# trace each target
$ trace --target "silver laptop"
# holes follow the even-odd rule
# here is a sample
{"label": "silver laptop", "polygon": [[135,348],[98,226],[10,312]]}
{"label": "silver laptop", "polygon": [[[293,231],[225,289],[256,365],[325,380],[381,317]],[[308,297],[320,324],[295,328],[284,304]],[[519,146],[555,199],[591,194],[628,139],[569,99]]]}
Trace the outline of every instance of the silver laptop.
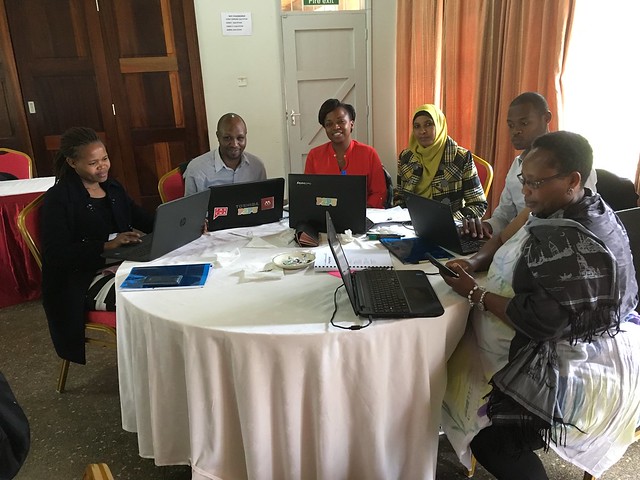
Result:
{"label": "silver laptop", "polygon": [[162,204],[156,210],[153,232],[142,237],[142,242],[129,246],[123,246],[103,252],[102,257],[143,262],[153,260],[182,246],[198,238],[202,233],[209,203],[210,189],[204,191],[200,192]]}
{"label": "silver laptop", "polygon": [[414,229],[417,236],[454,252],[465,255],[477,252],[486,240],[468,238],[459,236],[457,228],[450,205],[407,192],[404,195]]}
{"label": "silver laptop", "polygon": [[419,270],[365,269],[352,272],[337,235],[330,214],[326,211],[326,221],[328,242],[355,314],[366,317],[376,318],[436,317],[443,314],[444,310],[425,273]]}

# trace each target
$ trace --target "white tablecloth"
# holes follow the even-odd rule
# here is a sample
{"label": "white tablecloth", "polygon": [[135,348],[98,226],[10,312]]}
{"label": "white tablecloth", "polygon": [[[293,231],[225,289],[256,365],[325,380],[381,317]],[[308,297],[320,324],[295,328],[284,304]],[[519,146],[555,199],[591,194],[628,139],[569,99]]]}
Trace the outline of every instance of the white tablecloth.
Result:
{"label": "white tablecloth", "polygon": [[6,196],[38,192],[44,192],[54,185],[55,177],[37,177],[37,178],[13,180],[4,181],[0,182],[0,196]]}
{"label": "white tablecloth", "polygon": [[[308,269],[294,271],[257,273],[276,253],[298,250],[286,242],[293,236],[286,223],[208,234],[152,264],[212,261],[216,266],[204,288],[117,293],[119,375],[123,429],[138,433],[140,456],[154,458],[157,465],[192,464],[193,479],[381,479],[435,479],[440,411],[446,380],[446,362],[463,333],[469,308],[466,299],[454,295],[438,275],[429,277],[446,311],[442,317],[378,321],[360,331],[340,330],[330,326],[334,290],[343,282],[333,275]],[[357,321],[343,288],[339,292],[336,320],[346,325]],[[346,248],[382,248],[377,242],[355,241]],[[128,261],[118,270],[118,286],[134,264]],[[421,265],[425,270],[436,271],[432,266]]]}

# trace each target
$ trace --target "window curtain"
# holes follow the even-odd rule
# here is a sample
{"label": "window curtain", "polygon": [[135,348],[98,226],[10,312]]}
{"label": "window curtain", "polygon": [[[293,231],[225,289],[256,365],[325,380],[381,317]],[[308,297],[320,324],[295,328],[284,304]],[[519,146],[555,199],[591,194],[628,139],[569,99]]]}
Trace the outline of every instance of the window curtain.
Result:
{"label": "window curtain", "polygon": [[512,148],[506,123],[509,103],[519,94],[526,91],[537,91],[547,98],[553,117],[550,129],[557,129],[562,103],[562,77],[572,21],[575,0],[398,0],[397,20],[396,97],[396,128],[398,153],[406,147],[411,130],[412,115],[417,106],[426,103],[437,104],[446,115],[450,136],[460,145],[469,149],[493,165],[494,180],[489,197],[491,211],[497,205],[507,172],[517,152]]}

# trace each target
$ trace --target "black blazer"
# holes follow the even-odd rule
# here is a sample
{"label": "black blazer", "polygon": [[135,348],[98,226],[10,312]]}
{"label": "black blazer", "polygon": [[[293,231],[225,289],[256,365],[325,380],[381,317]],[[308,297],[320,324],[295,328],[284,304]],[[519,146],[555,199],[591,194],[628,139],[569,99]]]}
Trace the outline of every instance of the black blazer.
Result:
{"label": "black blazer", "polygon": [[[42,298],[54,347],[61,358],[82,364],[86,363],[84,334],[85,312],[85,296],[95,272],[106,264],[101,254],[110,233],[110,227],[93,208],[89,201],[89,195],[77,174],[71,170],[45,193],[41,219],[42,251]],[[109,179],[101,184],[109,198],[118,233],[135,228],[147,233],[153,229],[153,217],[134,203],[117,181]]]}

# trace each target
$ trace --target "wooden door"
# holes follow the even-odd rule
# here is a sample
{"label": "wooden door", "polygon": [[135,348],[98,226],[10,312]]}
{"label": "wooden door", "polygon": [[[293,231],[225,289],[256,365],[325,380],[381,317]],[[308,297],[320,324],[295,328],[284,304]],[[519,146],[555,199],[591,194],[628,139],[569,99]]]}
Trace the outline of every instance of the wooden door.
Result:
{"label": "wooden door", "polygon": [[0,1],[0,146],[24,152],[33,157],[26,120],[22,109],[22,99],[9,31],[4,5]]}
{"label": "wooden door", "polygon": [[128,186],[134,190],[144,204],[155,206],[158,202],[157,182],[162,175],[180,164],[208,150],[208,138],[193,6],[192,0],[146,0],[142,1],[100,0],[100,14],[102,18],[102,31],[108,54],[108,74],[114,95],[113,100],[123,158],[122,173],[129,178]]}
{"label": "wooden door", "polygon": [[[108,138],[114,136],[105,134],[110,124],[104,113],[111,110],[109,85],[104,76],[97,73],[104,69],[104,58],[92,51],[90,32],[100,31],[94,9],[84,7],[95,5],[93,1],[77,0],[4,0],[15,60],[17,66],[23,98],[23,105],[31,138],[34,160],[39,176],[53,175],[53,156],[59,145],[59,135],[70,126],[89,126]],[[117,156],[117,146],[108,143],[111,154]]]}
{"label": "wooden door", "polygon": [[112,0],[4,0],[35,158],[40,175],[51,175],[53,156],[59,145],[59,135],[69,127],[80,125],[95,128],[105,140],[112,163],[111,175],[123,183],[130,194],[150,210],[160,202],[156,184],[160,176],[181,163],[208,150],[208,138],[193,5],[192,0],[138,0],[131,2]]}

